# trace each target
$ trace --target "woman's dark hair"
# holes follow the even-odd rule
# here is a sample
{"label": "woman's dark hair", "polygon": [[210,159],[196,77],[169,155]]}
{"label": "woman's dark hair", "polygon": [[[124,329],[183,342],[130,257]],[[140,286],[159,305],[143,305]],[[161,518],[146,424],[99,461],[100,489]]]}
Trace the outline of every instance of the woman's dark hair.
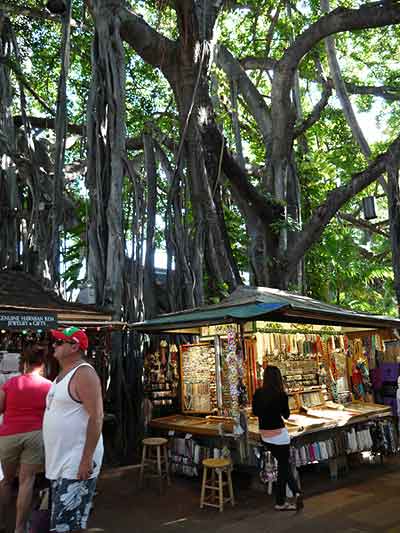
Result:
{"label": "woman's dark hair", "polygon": [[279,368],[275,366],[268,365],[264,370],[263,379],[263,388],[265,388],[272,392],[277,393],[284,393],[284,386],[282,376]]}
{"label": "woman's dark hair", "polygon": [[30,366],[40,366],[45,363],[47,353],[47,349],[44,347],[37,344],[32,344],[26,346],[23,351],[22,358],[22,362]]}

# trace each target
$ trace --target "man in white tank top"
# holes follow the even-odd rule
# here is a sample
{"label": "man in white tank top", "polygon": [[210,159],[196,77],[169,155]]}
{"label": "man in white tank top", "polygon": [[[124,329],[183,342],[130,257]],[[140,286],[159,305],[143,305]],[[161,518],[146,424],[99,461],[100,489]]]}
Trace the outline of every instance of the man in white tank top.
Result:
{"label": "man in white tank top", "polygon": [[103,418],[102,394],[100,381],[93,367],[83,360],[84,354],[88,346],[88,339],[85,332],[75,327],[70,327],[62,331],[52,330],[52,334],[55,339],[55,350],[54,355],[60,365],[60,372],[48,393],[43,425],[43,436],[45,448],[46,477],[51,481],[52,501],[51,524],[50,530],[57,532],[80,532],[85,531],[95,489],[103,458],[103,442],[101,433]]}

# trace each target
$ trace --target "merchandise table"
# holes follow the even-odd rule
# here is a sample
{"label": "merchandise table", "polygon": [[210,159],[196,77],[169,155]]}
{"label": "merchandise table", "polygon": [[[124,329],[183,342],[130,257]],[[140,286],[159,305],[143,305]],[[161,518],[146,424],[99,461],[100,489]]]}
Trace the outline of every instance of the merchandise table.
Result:
{"label": "merchandise table", "polygon": [[[353,402],[344,406],[328,402],[316,408],[304,410],[302,414],[296,413],[292,414],[286,424],[291,439],[292,461],[297,467],[311,463],[328,462],[332,479],[336,479],[340,465],[347,467],[347,456],[352,453],[371,451],[382,453],[393,453],[395,447],[393,432],[384,428],[391,427],[392,416],[390,407],[369,403]],[[175,471],[193,476],[197,475],[202,459],[218,455],[224,446],[230,449],[234,463],[256,466],[256,455],[253,451],[261,446],[257,418],[249,416],[247,424],[247,440],[235,430],[235,422],[232,418],[215,416],[199,417],[178,414],[155,419],[150,424],[153,430],[167,434],[171,437],[171,458],[175,466]],[[383,435],[386,431],[390,431],[385,450],[381,449],[383,444],[377,444],[378,433]]]}

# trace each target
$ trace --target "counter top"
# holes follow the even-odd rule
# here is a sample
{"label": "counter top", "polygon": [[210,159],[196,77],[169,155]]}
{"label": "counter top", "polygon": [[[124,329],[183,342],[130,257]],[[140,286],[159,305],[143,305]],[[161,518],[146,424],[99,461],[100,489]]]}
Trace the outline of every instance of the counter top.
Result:
{"label": "counter top", "polygon": [[[341,427],[377,418],[391,416],[392,412],[390,406],[370,403],[354,402],[344,406],[330,402],[325,404],[309,409],[300,414],[292,413],[286,424],[290,437],[295,438],[307,434]],[[228,436],[233,436],[234,422],[232,418],[216,416],[200,417],[178,414],[165,417],[153,419],[150,426],[166,431],[172,431],[212,437],[218,437],[222,433]],[[249,417],[248,423],[249,440],[254,441],[259,441],[259,434],[258,421],[256,417]]]}

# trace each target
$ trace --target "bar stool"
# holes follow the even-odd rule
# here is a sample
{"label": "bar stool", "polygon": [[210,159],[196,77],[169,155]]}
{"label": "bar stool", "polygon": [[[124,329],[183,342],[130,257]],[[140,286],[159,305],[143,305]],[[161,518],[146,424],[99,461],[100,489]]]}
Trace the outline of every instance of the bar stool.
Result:
{"label": "bar stool", "polygon": [[[224,504],[230,502],[233,507],[235,503],[231,476],[232,464],[230,458],[217,458],[215,459],[207,459],[203,460],[203,474],[200,503],[200,508],[207,506],[218,508],[220,512],[223,512]],[[224,498],[224,487],[228,486],[229,497]],[[209,469],[211,472],[211,479],[207,479]],[[222,473],[225,473],[226,481],[223,481]],[[208,496],[207,492],[211,492]],[[217,499],[218,503],[214,503]]]}
{"label": "bar stool", "polygon": [[170,486],[169,465],[167,448],[168,440],[164,438],[156,438],[146,438],[142,440],[143,447],[142,456],[142,460],[140,468],[140,473],[139,484],[141,488],[143,485],[144,477],[149,478],[157,478],[159,482],[160,493],[162,490],[162,481],[164,477],[167,481],[167,485]]}

